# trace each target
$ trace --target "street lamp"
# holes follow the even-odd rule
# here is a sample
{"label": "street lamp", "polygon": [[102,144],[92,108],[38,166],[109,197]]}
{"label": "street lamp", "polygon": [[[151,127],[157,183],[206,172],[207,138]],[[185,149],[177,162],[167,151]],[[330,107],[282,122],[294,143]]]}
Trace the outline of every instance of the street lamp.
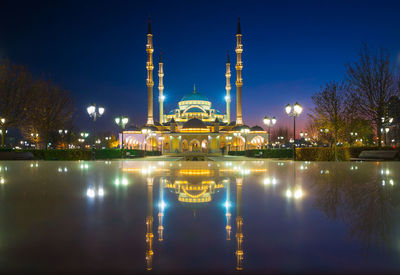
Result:
{"label": "street lamp", "polygon": [[125,127],[128,122],[129,122],[129,118],[128,117],[120,116],[115,118],[115,123],[121,127],[122,129],[122,136],[121,149],[122,159],[124,156],[124,152],[123,154],[124,148],[124,135],[123,137]]}
{"label": "street lamp", "polygon": [[92,160],[96,159],[95,158],[95,123],[98,117],[100,117],[104,114],[105,110],[105,108],[103,107],[96,107],[96,104],[91,104],[91,105],[87,107],[87,111],[90,117],[93,118],[93,137],[92,156]]}
{"label": "street lamp", "polygon": [[5,122],[6,124],[6,119],[4,118],[0,118],[0,134],[2,135],[1,146],[2,147],[6,146],[5,145],[5,135],[7,132]]}
{"label": "street lamp", "polygon": [[270,131],[270,127],[275,125],[277,121],[276,117],[272,117],[272,118],[269,116],[265,116],[263,120],[263,123],[268,127],[267,144],[268,146],[270,143],[270,138],[271,134]]}
{"label": "street lamp", "polygon": [[31,133],[32,140],[35,142],[36,148],[37,150],[39,138],[39,134],[37,133]]}
{"label": "street lamp", "polygon": [[286,105],[285,110],[287,114],[290,118],[291,115],[293,118],[294,123],[293,137],[294,142],[293,145],[293,160],[296,160],[295,146],[296,134],[296,117],[300,115],[301,114],[303,109],[301,105],[297,102],[293,105],[293,107],[289,104]]}
{"label": "street lamp", "polygon": [[[67,135],[68,131],[68,130],[59,129],[58,131],[59,135],[60,133],[61,139],[62,144],[64,144],[64,136]],[[63,146],[64,148],[66,147],[64,146]]]}

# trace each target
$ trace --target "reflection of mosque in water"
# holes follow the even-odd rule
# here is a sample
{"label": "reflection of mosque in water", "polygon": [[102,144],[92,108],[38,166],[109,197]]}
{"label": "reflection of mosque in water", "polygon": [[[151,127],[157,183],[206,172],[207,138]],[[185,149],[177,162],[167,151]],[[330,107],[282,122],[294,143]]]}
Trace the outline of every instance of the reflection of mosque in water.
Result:
{"label": "reflection of mosque in water", "polygon": [[159,193],[158,204],[158,220],[157,233],[159,242],[164,241],[164,227],[163,220],[165,208],[164,195],[167,190],[171,191],[177,195],[177,200],[184,205],[190,205],[194,206],[211,202],[213,196],[216,192],[224,190],[226,198],[225,205],[226,212],[225,215],[226,219],[225,228],[227,241],[231,240],[232,231],[230,206],[232,205],[231,191],[232,183],[236,188],[236,232],[235,236],[236,242],[236,270],[242,270],[244,256],[243,245],[242,191],[243,177],[250,172],[265,172],[265,168],[255,168],[255,166],[248,170],[238,167],[233,168],[231,163],[226,163],[227,167],[214,169],[204,162],[200,163],[181,162],[183,163],[175,163],[168,168],[162,168],[151,166],[144,168],[133,168],[124,166],[123,170],[126,172],[136,172],[141,173],[146,177],[147,189],[146,241],[146,260],[147,270],[151,270],[154,255],[153,244],[154,240],[153,225],[154,221],[153,212],[153,193],[154,185],[158,182]]}

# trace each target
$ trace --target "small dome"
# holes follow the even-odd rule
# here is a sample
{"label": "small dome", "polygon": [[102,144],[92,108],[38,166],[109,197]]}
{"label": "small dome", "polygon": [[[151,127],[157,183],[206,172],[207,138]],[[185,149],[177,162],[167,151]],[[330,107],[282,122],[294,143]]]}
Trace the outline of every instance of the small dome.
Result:
{"label": "small dome", "polygon": [[142,131],[144,129],[150,130],[154,132],[154,131],[158,131],[158,128],[152,125],[144,125],[146,126],[142,126],[140,130]]}
{"label": "small dome", "polygon": [[250,131],[250,127],[249,127],[246,125],[238,125],[234,127],[233,126],[232,131],[240,131],[245,129],[249,129]]}
{"label": "small dome", "polygon": [[184,129],[193,128],[203,128],[207,129],[205,123],[200,120],[196,118],[193,118],[184,123],[182,128]]}
{"label": "small dome", "polygon": [[255,131],[260,132],[258,131],[263,131],[265,130],[261,127],[257,125],[252,127],[251,126],[250,131]]}
{"label": "small dome", "polygon": [[133,125],[130,125],[126,127],[125,130],[126,131],[140,131],[140,130],[137,126]]}

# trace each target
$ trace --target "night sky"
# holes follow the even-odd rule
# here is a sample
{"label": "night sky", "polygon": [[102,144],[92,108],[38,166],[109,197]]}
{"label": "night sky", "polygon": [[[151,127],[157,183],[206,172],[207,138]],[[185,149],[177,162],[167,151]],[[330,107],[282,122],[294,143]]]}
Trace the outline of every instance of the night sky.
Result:
{"label": "night sky", "polygon": [[[298,101],[306,108],[299,120],[304,124],[311,102],[310,97],[323,84],[332,80],[342,80],[344,76],[344,64],[355,60],[363,41],[374,47],[382,46],[391,52],[393,60],[400,61],[400,1],[181,1],[65,1],[37,2],[2,1],[0,15],[0,58],[8,58],[17,63],[27,65],[35,76],[45,75],[50,77],[54,82],[71,91],[77,102],[77,125],[83,129],[90,127],[90,120],[86,113],[86,106],[93,101],[106,107],[106,114],[98,121],[107,129],[116,129],[112,119],[118,114],[128,115],[134,124],[143,125],[146,121],[147,92],[145,83],[146,73],[145,67],[146,57],[145,48],[148,16],[151,16],[155,50],[154,99],[158,97],[157,65],[160,50],[164,61],[165,108],[166,112],[174,108],[183,95],[192,92],[194,82],[198,91],[208,96],[216,108],[225,114],[225,66],[227,49],[231,55],[232,85],[232,97],[235,98],[235,39],[237,19],[241,18],[244,51],[243,56],[243,110],[245,123],[249,125],[262,124],[263,115],[273,115],[278,117],[278,123],[286,125],[289,121],[284,111],[285,104]],[[155,99],[155,117],[158,121],[158,104]],[[237,102],[233,101],[232,106],[234,116]]]}

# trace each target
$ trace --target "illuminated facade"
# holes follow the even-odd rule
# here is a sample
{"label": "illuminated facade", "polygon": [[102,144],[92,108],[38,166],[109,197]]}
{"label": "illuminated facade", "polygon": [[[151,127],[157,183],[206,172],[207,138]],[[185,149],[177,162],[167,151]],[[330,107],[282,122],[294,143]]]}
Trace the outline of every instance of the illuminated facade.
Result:
{"label": "illuminated facade", "polygon": [[225,90],[226,112],[225,114],[214,108],[211,101],[204,95],[198,92],[194,86],[193,92],[186,95],[178,102],[177,107],[164,114],[164,72],[163,63],[160,56],[158,72],[159,79],[158,84],[159,94],[158,98],[159,108],[159,122],[154,121],[153,106],[153,88],[154,84],[153,77],[153,54],[154,50],[151,26],[149,21],[146,46],[147,60],[146,64],[147,76],[146,82],[148,95],[148,105],[147,124],[141,127],[127,126],[124,132],[119,136],[119,145],[129,149],[159,150],[164,153],[177,154],[193,152],[205,154],[227,152],[233,150],[241,150],[263,148],[267,139],[267,132],[259,126],[250,127],[243,123],[242,112],[242,88],[243,84],[242,75],[242,55],[243,49],[241,28],[239,19],[236,37],[236,83],[236,120],[231,121],[231,86],[230,81],[231,75],[229,53],[228,53],[225,72],[226,82]]}

